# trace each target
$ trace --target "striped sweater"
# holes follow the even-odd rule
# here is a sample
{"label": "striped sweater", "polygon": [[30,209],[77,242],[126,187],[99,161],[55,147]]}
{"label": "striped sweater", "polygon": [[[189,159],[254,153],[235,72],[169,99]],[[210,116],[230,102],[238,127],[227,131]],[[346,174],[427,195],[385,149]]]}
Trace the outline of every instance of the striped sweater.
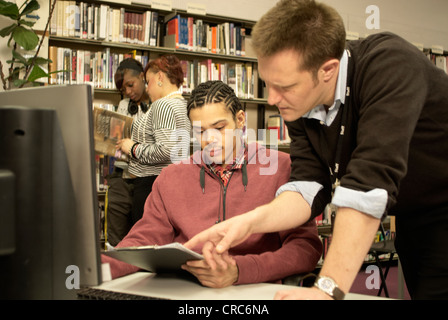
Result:
{"label": "striped sweater", "polygon": [[[187,115],[186,104],[186,100],[182,98],[168,99],[170,98],[161,98],[151,104],[149,111],[142,117],[134,122],[132,133],[132,140],[139,143],[135,151],[135,157],[132,157],[129,164],[129,172],[138,177],[144,177],[148,176],[159,175],[162,169],[178,159],[171,156],[172,150],[178,143],[183,144],[181,150],[189,150],[190,136],[191,125]],[[180,142],[178,142],[178,138],[181,133],[182,135]]]}

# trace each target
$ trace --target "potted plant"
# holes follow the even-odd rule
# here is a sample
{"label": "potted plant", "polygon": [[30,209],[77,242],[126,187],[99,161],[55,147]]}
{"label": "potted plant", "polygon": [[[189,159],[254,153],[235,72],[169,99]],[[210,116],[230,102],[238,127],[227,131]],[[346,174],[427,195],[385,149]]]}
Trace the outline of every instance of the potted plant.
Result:
{"label": "potted plant", "polygon": [[[6,67],[0,59],[0,73],[4,91],[13,88],[20,88],[29,83],[33,85],[38,84],[37,80],[45,77],[49,77],[51,73],[46,72],[41,66],[51,63],[51,60],[44,58],[38,56],[41,47],[46,33],[49,27],[56,0],[51,0],[49,16],[42,36],[40,40],[33,28],[35,21],[31,21],[25,17],[41,8],[37,0],[25,0],[23,4],[19,7],[16,3],[0,0],[0,15],[8,18],[12,20],[12,24],[0,30],[0,36],[4,38],[9,37],[7,44],[11,50],[11,59],[5,62],[10,66]],[[20,50],[35,52],[31,57],[25,57]],[[5,76],[3,67],[7,68]]]}

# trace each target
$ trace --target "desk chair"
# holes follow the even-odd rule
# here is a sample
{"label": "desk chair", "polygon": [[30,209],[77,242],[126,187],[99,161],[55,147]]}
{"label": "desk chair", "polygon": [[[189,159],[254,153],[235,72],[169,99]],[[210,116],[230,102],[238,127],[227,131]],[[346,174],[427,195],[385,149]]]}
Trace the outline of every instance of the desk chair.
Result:
{"label": "desk chair", "polygon": [[[383,288],[386,297],[389,297],[389,294],[386,283],[386,279],[391,265],[395,255],[396,251],[394,244],[394,240],[387,240],[385,234],[383,223],[381,222],[380,226],[380,230],[383,240],[372,244],[371,249],[370,247],[369,253],[375,257],[375,263],[379,270],[381,280],[381,284],[377,296],[381,295]],[[386,266],[384,274],[383,271],[383,267],[379,256],[383,254],[390,254],[390,258],[388,260],[384,261]]]}

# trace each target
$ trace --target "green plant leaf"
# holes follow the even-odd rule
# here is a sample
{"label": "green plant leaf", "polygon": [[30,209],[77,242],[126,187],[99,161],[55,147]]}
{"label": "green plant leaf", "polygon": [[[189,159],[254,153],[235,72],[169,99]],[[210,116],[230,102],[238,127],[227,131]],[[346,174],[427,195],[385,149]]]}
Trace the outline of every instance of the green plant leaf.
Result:
{"label": "green plant leaf", "polygon": [[[17,60],[7,60],[6,63],[9,64],[13,63],[18,64],[24,64],[24,63]],[[25,68],[24,65],[23,68]]]}
{"label": "green plant leaf", "polygon": [[33,82],[38,79],[44,77],[48,77],[49,75],[41,68],[37,65],[34,65],[33,69],[30,74],[28,78],[28,79],[29,82]]}
{"label": "green plant leaf", "polygon": [[15,64],[19,64],[23,65],[23,68],[25,68],[26,64],[24,62],[16,60],[7,60],[9,61],[5,61],[9,64],[13,63]]}
{"label": "green plant leaf", "polygon": [[14,50],[12,50],[12,54],[14,59],[19,60],[17,61],[26,65],[28,64],[27,61],[27,59],[23,57],[20,53]]}
{"label": "green plant leaf", "polygon": [[[41,57],[36,57],[35,62],[35,64],[40,65],[42,65],[53,62],[49,59],[48,59]],[[29,58],[28,61],[28,65],[32,63],[31,62],[33,58]]]}
{"label": "green plant leaf", "polygon": [[32,21],[21,19],[20,21],[20,25],[25,25],[29,27],[33,27],[36,22],[37,21]]}
{"label": "green plant leaf", "polygon": [[17,26],[18,25],[14,23],[14,24],[11,25],[0,30],[0,36],[3,37],[9,36],[14,30]]}
{"label": "green plant leaf", "polygon": [[26,50],[32,50],[38,45],[39,39],[37,35],[32,31],[25,28],[21,26],[19,26],[14,30],[13,34],[13,38],[16,43],[21,46]]}
{"label": "green plant leaf", "polygon": [[19,10],[18,6],[14,3],[5,1],[0,1],[0,15],[6,16],[12,19],[17,20],[19,16]]}
{"label": "green plant leaf", "polygon": [[39,2],[38,4],[37,0],[31,0],[24,9],[21,13],[22,17],[23,16],[32,12],[39,9],[40,7]]}
{"label": "green plant leaf", "polygon": [[20,79],[16,79],[15,81],[14,79],[14,83],[13,81],[15,87],[19,87],[27,82],[27,80]]}

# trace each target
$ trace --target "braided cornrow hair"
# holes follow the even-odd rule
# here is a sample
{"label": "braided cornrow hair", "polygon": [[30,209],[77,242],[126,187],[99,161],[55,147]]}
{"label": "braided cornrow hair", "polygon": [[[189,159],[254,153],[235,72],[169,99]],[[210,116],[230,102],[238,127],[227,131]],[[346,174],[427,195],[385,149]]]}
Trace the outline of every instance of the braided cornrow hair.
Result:
{"label": "braided cornrow hair", "polygon": [[224,102],[227,108],[233,113],[234,120],[238,111],[243,110],[241,103],[235,94],[234,90],[229,86],[221,81],[208,81],[198,85],[192,92],[187,105],[187,110],[188,116],[191,109],[203,107],[206,104],[211,104]]}

